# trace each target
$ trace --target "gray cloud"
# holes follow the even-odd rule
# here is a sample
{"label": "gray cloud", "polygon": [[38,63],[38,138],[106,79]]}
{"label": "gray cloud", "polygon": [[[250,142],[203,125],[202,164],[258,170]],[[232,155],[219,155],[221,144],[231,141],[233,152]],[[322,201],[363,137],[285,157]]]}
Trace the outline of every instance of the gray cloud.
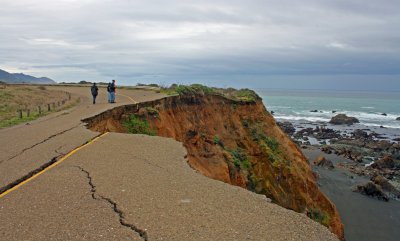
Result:
{"label": "gray cloud", "polygon": [[234,0],[172,1],[88,0],[62,0],[58,1],[42,0],[3,0],[0,12],[0,68],[10,71],[51,77],[59,81],[99,80],[118,78],[125,84],[140,82],[207,81],[216,85],[232,79],[232,85],[269,80],[273,77],[296,76],[303,80],[307,76],[336,76],[340,75],[373,76],[400,76],[400,32],[396,30],[400,24],[400,16],[397,11],[400,7],[400,2],[396,0],[360,0],[348,1],[342,0],[320,1],[315,0],[297,1],[282,0],[278,1],[259,0],[247,1]]}

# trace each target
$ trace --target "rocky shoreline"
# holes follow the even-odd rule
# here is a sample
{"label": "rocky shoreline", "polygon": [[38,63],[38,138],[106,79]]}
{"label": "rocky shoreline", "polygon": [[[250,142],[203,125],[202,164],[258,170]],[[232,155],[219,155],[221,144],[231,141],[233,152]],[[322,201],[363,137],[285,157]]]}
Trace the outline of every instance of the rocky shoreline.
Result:
{"label": "rocky shoreline", "polygon": [[[333,117],[330,123],[320,123],[278,122],[278,124],[303,150],[312,147],[317,148],[325,154],[333,154],[343,157],[346,161],[337,163],[337,167],[347,170],[356,175],[368,178],[370,181],[351,187],[355,191],[387,202],[391,199],[400,200],[400,139],[396,135],[388,136],[367,128],[350,127],[358,121],[353,117],[348,117],[342,114],[338,114],[337,116]],[[321,163],[321,160],[316,162]]]}
{"label": "rocky shoreline", "polygon": [[[400,205],[400,201],[397,201],[385,194],[387,181],[383,178],[377,177],[372,180],[369,177],[357,175],[342,167],[339,163],[352,163],[353,161],[338,155],[325,153],[315,146],[307,146],[307,148],[302,150],[304,154],[309,160],[316,176],[318,180],[318,184],[322,192],[337,206],[345,228],[344,233],[346,241],[356,241],[360,240],[369,241],[382,240],[393,241],[397,241],[400,234]],[[377,183],[382,187],[378,188],[369,182]],[[371,196],[360,194],[362,192]],[[358,192],[354,191],[359,188]]]}

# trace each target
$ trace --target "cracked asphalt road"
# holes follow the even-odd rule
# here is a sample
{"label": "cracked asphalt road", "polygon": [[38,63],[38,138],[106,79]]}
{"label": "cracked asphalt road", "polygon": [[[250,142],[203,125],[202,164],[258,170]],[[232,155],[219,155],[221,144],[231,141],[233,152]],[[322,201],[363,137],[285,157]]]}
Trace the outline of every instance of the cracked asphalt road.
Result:
{"label": "cracked asphalt road", "polygon": [[[335,236],[324,227],[300,214],[267,202],[264,197],[240,188],[207,178],[196,172],[188,166],[185,159],[186,151],[182,144],[171,139],[150,136],[109,133],[71,156],[59,165],[0,199],[0,240],[7,240],[337,240]],[[0,164],[1,185],[6,184],[47,161],[52,157],[70,151],[98,134],[87,130],[81,125],[37,145],[48,137],[79,124],[81,119],[109,108],[107,103],[91,106],[88,99],[83,99],[82,103],[68,114],[48,120],[42,119],[27,126],[23,125],[0,131],[1,160],[7,160]],[[138,101],[161,97],[155,93],[142,91],[134,92],[125,91],[125,94]],[[84,96],[86,89],[76,88],[74,94]],[[30,146],[35,146],[12,159],[8,159]]]}
{"label": "cracked asphalt road", "polygon": [[[46,87],[49,89],[54,89],[66,91],[72,93],[73,98],[81,98],[81,102],[76,107],[49,115],[31,122],[27,125],[24,124],[5,129],[0,130],[0,189],[24,175],[46,163],[55,157],[60,156],[60,153],[66,153],[98,135],[97,133],[87,130],[81,120],[99,113],[117,105],[133,104],[129,97],[137,101],[144,101],[156,99],[165,96],[151,91],[135,90],[126,90],[122,89],[117,91],[117,103],[112,105],[107,103],[107,98],[105,89],[100,89],[96,106],[91,103],[90,87]],[[119,96],[119,93],[124,95]]]}

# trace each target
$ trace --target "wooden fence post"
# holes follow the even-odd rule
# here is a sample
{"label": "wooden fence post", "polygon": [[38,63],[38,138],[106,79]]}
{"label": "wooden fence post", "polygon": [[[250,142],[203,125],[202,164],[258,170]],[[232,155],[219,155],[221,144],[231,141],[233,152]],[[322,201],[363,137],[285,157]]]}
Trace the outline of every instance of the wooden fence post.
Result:
{"label": "wooden fence post", "polygon": [[27,118],[28,117],[30,116],[30,109],[28,109],[26,110],[27,114]]}
{"label": "wooden fence post", "polygon": [[48,109],[49,113],[51,111],[50,104],[47,104]]}
{"label": "wooden fence post", "polygon": [[18,116],[21,120],[22,116],[22,110],[18,110],[17,113],[18,111]]}
{"label": "wooden fence post", "polygon": [[42,113],[41,106],[38,106],[38,111],[39,115]]}

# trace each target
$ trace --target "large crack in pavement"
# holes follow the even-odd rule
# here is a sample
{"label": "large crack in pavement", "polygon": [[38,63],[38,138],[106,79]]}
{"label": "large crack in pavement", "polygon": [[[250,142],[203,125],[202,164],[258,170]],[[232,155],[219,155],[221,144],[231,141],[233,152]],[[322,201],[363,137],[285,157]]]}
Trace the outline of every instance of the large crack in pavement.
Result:
{"label": "large crack in pavement", "polygon": [[14,187],[27,180],[36,174],[42,171],[50,166],[56,162],[60,156],[54,156],[50,161],[45,163],[38,168],[32,171],[18,179],[0,188],[0,194],[1,194]]}
{"label": "large crack in pavement", "polygon": [[[0,188],[0,195],[4,193],[27,180],[32,178],[32,177],[48,168],[49,168],[54,164],[55,164],[64,157],[67,156],[66,154],[59,152],[59,149],[63,147],[63,145],[59,146],[55,151],[58,155],[54,157],[49,161],[45,163],[26,174],[14,181]],[[75,150],[80,147],[87,145],[90,141],[88,141],[73,150]],[[103,134],[99,134],[95,138],[91,139],[93,140],[101,136]]]}
{"label": "large crack in pavement", "polygon": [[25,152],[33,148],[50,140],[53,138],[63,134],[76,128],[84,124],[82,123],[77,124],[79,125],[74,126],[71,128],[62,131],[52,135],[41,141],[32,145],[32,146],[23,149],[23,150],[7,159],[2,160],[1,159],[0,164],[6,161],[9,161],[21,155]]}
{"label": "large crack in pavement", "polygon": [[117,203],[111,199],[103,196],[96,193],[96,186],[93,184],[92,179],[89,172],[79,166],[75,166],[78,168],[84,173],[85,173],[88,180],[88,183],[91,188],[91,195],[94,200],[103,200],[107,202],[111,205],[113,210],[119,217],[119,221],[121,225],[126,227],[130,229],[134,232],[138,234],[143,240],[148,241],[148,235],[146,231],[142,229],[141,229],[136,226],[125,221],[125,216],[122,210],[118,208]]}

